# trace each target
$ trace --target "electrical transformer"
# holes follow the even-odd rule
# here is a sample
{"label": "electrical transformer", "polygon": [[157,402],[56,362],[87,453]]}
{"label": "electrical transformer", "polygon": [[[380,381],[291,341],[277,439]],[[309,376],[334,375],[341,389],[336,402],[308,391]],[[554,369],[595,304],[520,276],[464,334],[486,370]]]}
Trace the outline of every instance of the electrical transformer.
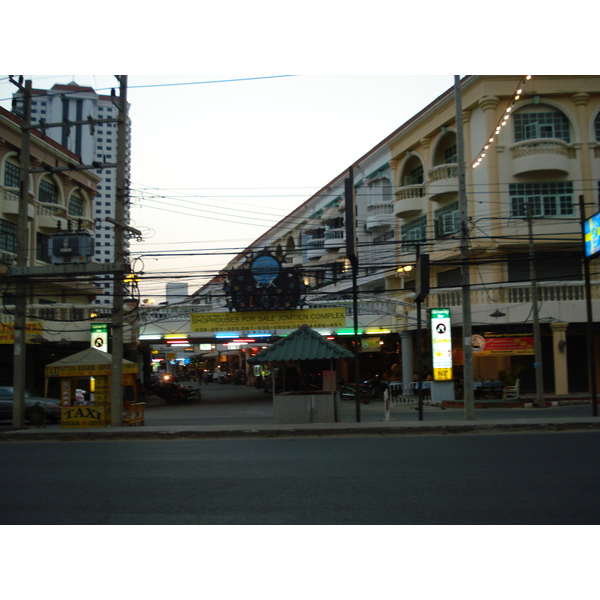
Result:
{"label": "electrical transformer", "polygon": [[78,231],[76,232],[63,232],[52,235],[49,240],[50,248],[50,255],[52,264],[80,264],[89,262],[94,253],[94,239],[91,234],[84,231]]}

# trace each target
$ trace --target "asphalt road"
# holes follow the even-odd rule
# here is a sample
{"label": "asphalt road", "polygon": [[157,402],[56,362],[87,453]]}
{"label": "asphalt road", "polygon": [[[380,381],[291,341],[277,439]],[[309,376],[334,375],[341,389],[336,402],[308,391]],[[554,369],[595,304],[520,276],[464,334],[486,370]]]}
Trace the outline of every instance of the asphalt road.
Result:
{"label": "asphalt road", "polygon": [[0,444],[0,480],[4,483],[0,503],[0,524],[600,524],[598,501],[600,494],[600,431],[572,433],[510,434],[443,436],[372,437],[155,441],[129,441],[17,442]]}

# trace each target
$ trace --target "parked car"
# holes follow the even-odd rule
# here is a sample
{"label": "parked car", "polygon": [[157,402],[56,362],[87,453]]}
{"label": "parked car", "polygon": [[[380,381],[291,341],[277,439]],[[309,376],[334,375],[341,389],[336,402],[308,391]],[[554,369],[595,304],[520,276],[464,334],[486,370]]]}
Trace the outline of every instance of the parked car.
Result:
{"label": "parked car", "polygon": [[[25,391],[25,421],[37,425],[41,425],[44,421],[44,408],[45,408],[46,423],[59,423],[61,418],[61,408],[59,400],[50,398],[36,397]],[[14,387],[0,387],[0,420],[13,420]]]}

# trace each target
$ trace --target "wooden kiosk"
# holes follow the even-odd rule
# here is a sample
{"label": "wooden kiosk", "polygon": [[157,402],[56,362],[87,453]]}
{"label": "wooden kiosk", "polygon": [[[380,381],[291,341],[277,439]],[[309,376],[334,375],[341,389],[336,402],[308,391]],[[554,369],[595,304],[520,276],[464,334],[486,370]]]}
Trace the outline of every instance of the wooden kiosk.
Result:
{"label": "wooden kiosk", "polygon": [[[103,427],[110,424],[111,416],[110,395],[112,376],[112,355],[93,348],[89,348],[81,352],[47,365],[45,371],[45,385],[47,398],[49,377],[60,377],[61,427]],[[144,403],[137,402],[136,374],[138,370],[137,364],[123,359],[123,386],[132,386],[132,402],[124,402],[124,425],[144,425]],[[82,404],[76,397],[78,382],[83,379],[90,379],[90,398]]]}

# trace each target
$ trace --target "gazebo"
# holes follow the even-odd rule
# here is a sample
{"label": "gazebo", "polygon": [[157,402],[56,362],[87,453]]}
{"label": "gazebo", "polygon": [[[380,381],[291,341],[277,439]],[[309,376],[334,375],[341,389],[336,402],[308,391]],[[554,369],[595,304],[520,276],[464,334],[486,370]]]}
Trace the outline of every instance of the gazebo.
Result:
{"label": "gazebo", "polygon": [[329,379],[323,378],[326,389],[320,390],[282,392],[277,395],[275,385],[273,391],[274,421],[279,424],[286,423],[337,422],[339,413],[337,405],[339,400],[336,388],[336,372],[334,368],[334,360],[355,358],[353,353],[342,346],[324,337],[306,325],[302,325],[292,333],[267,348],[248,360],[249,364],[266,362],[280,363],[292,360],[297,361],[320,359],[328,359],[330,363]]}

